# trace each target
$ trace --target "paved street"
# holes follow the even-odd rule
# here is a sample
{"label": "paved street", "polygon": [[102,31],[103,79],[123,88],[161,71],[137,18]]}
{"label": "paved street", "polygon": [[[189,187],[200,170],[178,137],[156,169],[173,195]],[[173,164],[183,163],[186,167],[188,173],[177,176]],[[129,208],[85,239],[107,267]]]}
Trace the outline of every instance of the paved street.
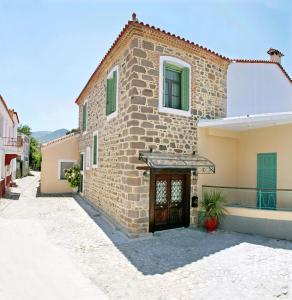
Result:
{"label": "paved street", "polygon": [[193,228],[172,230],[157,233],[153,236],[132,240],[127,239],[123,234],[113,228],[100,214],[87,204],[71,197],[35,197],[40,176],[36,174],[17,181],[18,187],[13,189],[12,199],[0,199],[0,300],[57,300],[68,299],[72,300],[103,299],[217,299],[292,299],[292,242],[280,241],[260,237],[219,231],[211,235]]}

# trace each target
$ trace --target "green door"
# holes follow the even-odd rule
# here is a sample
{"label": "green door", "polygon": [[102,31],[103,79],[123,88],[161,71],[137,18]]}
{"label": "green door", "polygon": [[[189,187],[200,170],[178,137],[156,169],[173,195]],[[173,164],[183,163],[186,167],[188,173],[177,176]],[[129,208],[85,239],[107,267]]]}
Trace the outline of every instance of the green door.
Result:
{"label": "green door", "polygon": [[257,207],[267,209],[276,209],[276,205],[277,191],[276,193],[277,185],[277,153],[258,153],[257,156]]}

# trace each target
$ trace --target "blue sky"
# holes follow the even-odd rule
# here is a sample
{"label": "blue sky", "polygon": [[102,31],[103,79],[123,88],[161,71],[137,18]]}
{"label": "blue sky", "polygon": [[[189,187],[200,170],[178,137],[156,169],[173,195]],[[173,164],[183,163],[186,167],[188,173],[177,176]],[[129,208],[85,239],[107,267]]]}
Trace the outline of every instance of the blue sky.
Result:
{"label": "blue sky", "polygon": [[124,25],[130,18],[133,11],[137,13],[139,20],[182,36],[228,57],[241,58],[268,59],[266,52],[271,46],[280,50],[285,54],[283,65],[292,76],[292,1],[278,0],[232,0],[206,0],[202,1],[166,0],[132,1],[64,0],[0,0],[0,92],[10,107],[18,111],[22,123],[30,125],[33,130],[55,130],[61,128],[71,129],[77,126],[77,106],[73,103],[90,76]]}

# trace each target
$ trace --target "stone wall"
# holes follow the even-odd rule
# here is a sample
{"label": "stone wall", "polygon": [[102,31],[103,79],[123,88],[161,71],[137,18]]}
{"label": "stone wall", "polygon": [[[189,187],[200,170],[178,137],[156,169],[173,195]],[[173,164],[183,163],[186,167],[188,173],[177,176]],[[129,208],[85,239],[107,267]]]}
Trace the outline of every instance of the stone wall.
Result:
{"label": "stone wall", "polygon": [[[179,49],[169,45],[166,41],[158,41],[152,36],[145,33],[145,37],[136,37],[133,41],[134,48],[131,50],[133,54],[133,59],[131,88],[130,92],[131,100],[131,107],[129,116],[128,129],[134,140],[136,141],[130,144],[134,154],[130,159],[137,166],[142,163],[136,159],[140,150],[152,148],[162,151],[181,153],[191,153],[197,150],[197,129],[196,125],[199,118],[213,118],[224,117],[226,114],[226,84],[227,64],[220,61],[216,61],[207,55],[200,53],[195,53],[191,52],[187,49]],[[174,56],[183,60],[191,65],[192,69],[191,97],[192,117],[187,117],[163,113],[158,113],[159,85],[159,59],[161,55]],[[136,209],[140,217],[136,220],[139,231],[148,230],[149,193],[149,181],[143,178],[141,170],[138,176],[134,174],[128,180],[128,184],[131,184],[133,193],[132,197],[136,200]],[[192,195],[196,194],[196,182],[192,178]],[[191,223],[195,223],[196,213],[191,210]]]}
{"label": "stone wall", "polygon": [[[92,84],[87,94],[89,116],[88,133],[82,136],[80,150],[85,151],[85,147],[92,144],[92,134],[95,130],[99,129],[99,167],[85,172],[85,196],[117,222],[130,233],[148,233],[149,209],[149,179],[143,177],[143,171],[139,171],[135,168],[143,163],[138,158],[139,151],[151,147],[158,150],[180,153],[191,153],[197,150],[197,119],[203,117],[212,118],[225,116],[226,102],[226,81],[227,65],[226,61],[201,49],[197,49],[185,46],[181,42],[174,43],[170,37],[144,29],[137,34],[133,33],[129,41],[108,64],[105,72]],[[192,104],[192,117],[186,117],[158,112],[159,82],[159,59],[161,55],[170,55],[181,59],[192,65],[192,88],[191,92]],[[117,63],[120,67],[119,98],[118,116],[110,121],[106,121],[105,110],[105,89],[106,75]],[[196,194],[196,182],[192,181],[192,194]],[[80,109],[80,129],[81,125],[82,109]],[[191,213],[191,220],[193,223],[195,214]]]}
{"label": "stone wall", "polygon": [[[104,72],[91,86],[84,99],[88,101],[88,117],[87,132],[84,134],[81,133],[80,152],[86,152],[86,147],[90,146],[92,151],[92,146],[93,132],[98,130],[99,134],[99,164],[98,168],[91,168],[88,170],[84,169],[84,196],[125,229],[130,232],[135,231],[132,227],[132,218],[135,217],[132,209],[133,203],[128,197],[129,188],[126,184],[126,176],[131,173],[134,167],[129,161],[128,156],[134,154],[130,148],[130,143],[132,139],[127,128],[128,115],[130,106],[129,87],[131,80],[131,55],[129,47],[123,47],[108,64]],[[107,75],[115,65],[119,65],[119,95],[118,116],[108,121],[106,115],[106,79]],[[82,102],[79,111],[79,127],[82,128]]]}

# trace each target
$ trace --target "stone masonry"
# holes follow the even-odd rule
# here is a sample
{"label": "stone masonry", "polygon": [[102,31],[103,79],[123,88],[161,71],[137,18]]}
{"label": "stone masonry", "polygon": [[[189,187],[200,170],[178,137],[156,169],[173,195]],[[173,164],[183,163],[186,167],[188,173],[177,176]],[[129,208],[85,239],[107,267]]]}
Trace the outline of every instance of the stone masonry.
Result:
{"label": "stone masonry", "polygon": [[[228,61],[199,47],[196,47],[167,34],[137,22],[131,24],[131,30],[120,39],[95,75],[81,94],[78,102],[80,106],[79,119],[80,129],[82,122],[82,103],[87,98],[89,115],[87,134],[81,134],[80,152],[84,152],[87,146],[92,147],[92,135],[95,130],[99,130],[99,168],[91,168],[85,172],[84,194],[87,199],[101,210],[130,234],[140,234],[148,232],[149,214],[149,179],[143,178],[143,172],[136,167],[144,164],[138,160],[139,151],[151,148],[162,151],[181,153],[191,153],[197,150],[197,119],[202,118],[213,118],[224,117],[226,112],[226,81]],[[191,98],[192,116],[188,117],[165,113],[160,113],[158,109],[159,89],[159,59],[161,55],[174,56],[190,64],[192,69]],[[108,121],[105,114],[106,94],[106,76],[115,65],[119,65],[119,87],[118,116]],[[191,195],[196,194],[196,181],[192,179]],[[195,221],[195,213],[191,209],[191,224]]]}

